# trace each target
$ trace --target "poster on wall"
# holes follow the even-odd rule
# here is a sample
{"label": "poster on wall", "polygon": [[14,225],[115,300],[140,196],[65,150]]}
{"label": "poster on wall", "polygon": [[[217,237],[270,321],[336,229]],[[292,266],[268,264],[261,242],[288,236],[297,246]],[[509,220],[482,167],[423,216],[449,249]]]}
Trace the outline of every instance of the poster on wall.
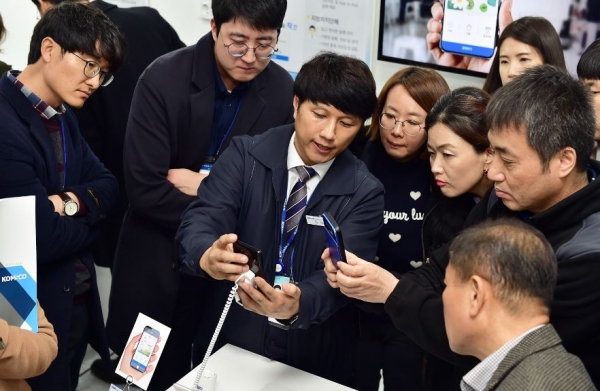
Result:
{"label": "poster on wall", "polygon": [[273,60],[291,73],[294,78],[303,63],[322,51],[330,51],[358,58],[370,65],[374,24],[373,20],[374,4],[373,0],[289,0],[288,6],[278,43],[278,51],[273,56]]}

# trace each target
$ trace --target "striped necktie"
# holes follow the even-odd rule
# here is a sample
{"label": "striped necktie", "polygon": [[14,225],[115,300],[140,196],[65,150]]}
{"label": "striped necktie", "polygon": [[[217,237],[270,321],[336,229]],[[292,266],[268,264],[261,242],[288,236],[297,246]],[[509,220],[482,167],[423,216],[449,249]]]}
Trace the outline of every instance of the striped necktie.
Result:
{"label": "striped necktie", "polygon": [[313,168],[305,166],[298,166],[293,168],[299,176],[299,179],[293,187],[289,195],[286,205],[286,216],[284,238],[284,243],[287,243],[291,235],[297,227],[306,208],[307,200],[307,194],[306,181],[317,173]]}

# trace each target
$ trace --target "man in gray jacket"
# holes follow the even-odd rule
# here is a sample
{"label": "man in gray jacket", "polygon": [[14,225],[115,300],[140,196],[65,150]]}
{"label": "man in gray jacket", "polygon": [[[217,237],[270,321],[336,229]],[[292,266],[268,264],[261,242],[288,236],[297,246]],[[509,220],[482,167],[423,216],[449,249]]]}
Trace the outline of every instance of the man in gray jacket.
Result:
{"label": "man in gray jacket", "polygon": [[450,260],[445,277],[446,287],[443,294],[444,317],[450,348],[458,354],[475,356],[482,361],[463,377],[460,388],[464,391],[505,390],[595,390],[594,386],[580,359],[566,351],[553,326],[549,324],[550,306],[557,277],[557,262],[553,249],[541,232],[517,219],[491,220],[465,230],[453,242],[450,248]]}

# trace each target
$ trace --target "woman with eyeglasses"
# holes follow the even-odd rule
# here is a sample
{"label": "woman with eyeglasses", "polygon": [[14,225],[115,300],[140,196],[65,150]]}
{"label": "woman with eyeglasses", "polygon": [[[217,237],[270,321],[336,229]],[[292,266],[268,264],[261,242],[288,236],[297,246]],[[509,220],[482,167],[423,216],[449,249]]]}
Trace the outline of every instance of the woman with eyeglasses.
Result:
{"label": "woman with eyeglasses", "polygon": [[[384,224],[381,231],[377,256],[374,263],[388,270],[403,273],[421,266],[424,260],[421,243],[421,225],[428,206],[431,184],[430,166],[427,158],[425,122],[428,113],[440,97],[450,90],[442,75],[430,69],[409,67],[394,74],[385,84],[378,98],[378,106],[368,133],[370,138],[364,150],[362,157],[369,169],[385,186]],[[388,315],[381,315],[358,311],[358,339],[355,360],[356,388],[362,391],[378,390],[382,370],[385,390],[421,390],[423,350],[401,333],[395,329]]]}

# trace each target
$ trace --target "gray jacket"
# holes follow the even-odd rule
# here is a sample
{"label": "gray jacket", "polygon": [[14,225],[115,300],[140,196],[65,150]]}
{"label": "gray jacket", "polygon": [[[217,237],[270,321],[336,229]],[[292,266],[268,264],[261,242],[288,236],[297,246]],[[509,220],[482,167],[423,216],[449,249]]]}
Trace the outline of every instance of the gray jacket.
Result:
{"label": "gray jacket", "polygon": [[559,336],[552,325],[549,324],[530,333],[511,350],[500,364],[494,373],[485,390],[538,390],[543,391],[558,390],[580,391],[596,390],[585,368],[580,359],[566,351]]}

